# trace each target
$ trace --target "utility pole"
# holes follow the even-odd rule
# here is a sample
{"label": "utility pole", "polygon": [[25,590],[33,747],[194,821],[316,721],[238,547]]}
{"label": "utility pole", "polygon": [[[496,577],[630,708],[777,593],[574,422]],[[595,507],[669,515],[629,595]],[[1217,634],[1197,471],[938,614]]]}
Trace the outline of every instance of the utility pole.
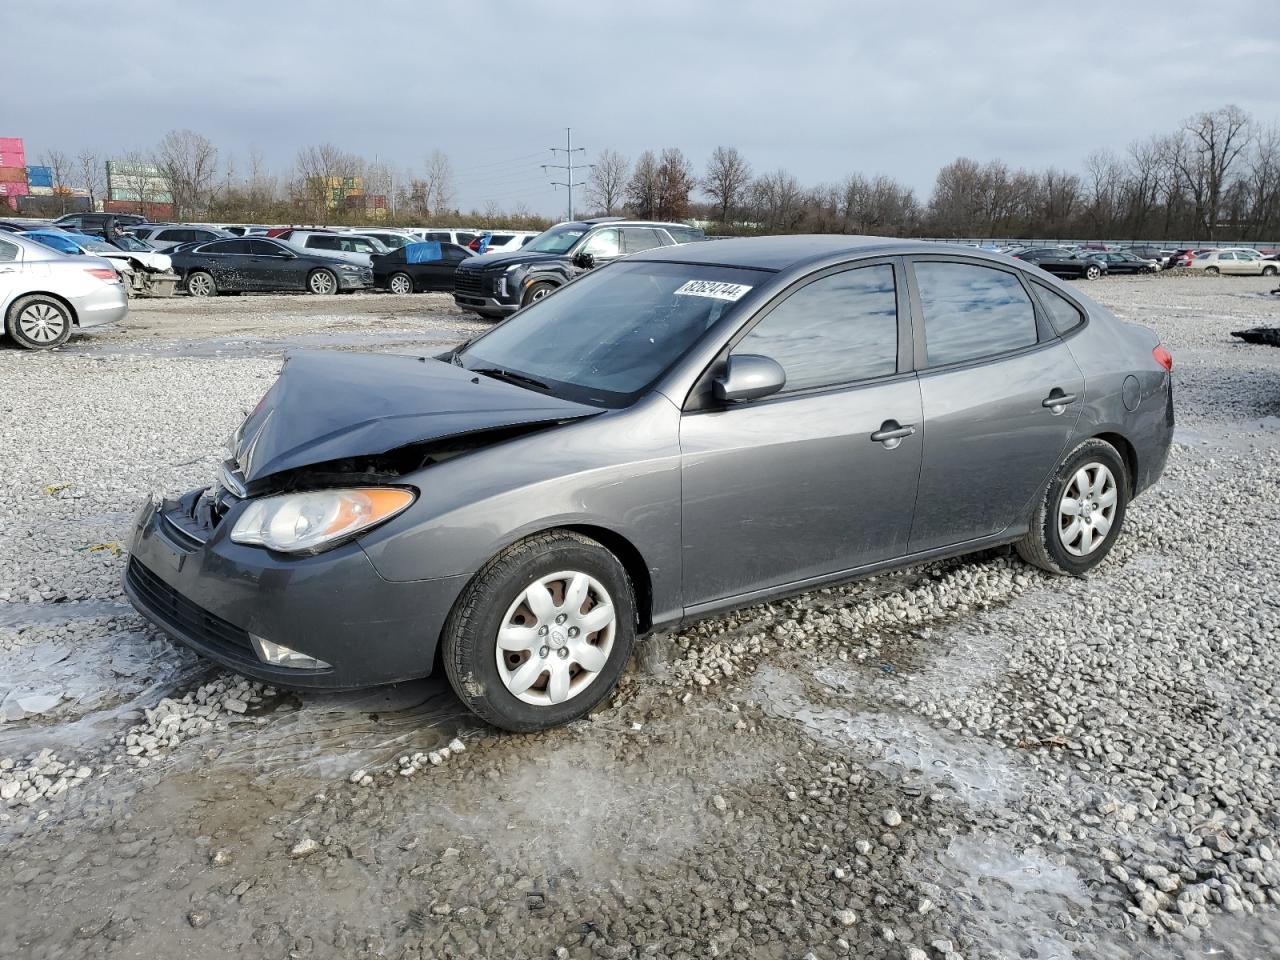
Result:
{"label": "utility pole", "polygon": [[[585,148],[580,147],[574,148],[572,144],[571,128],[566,127],[566,146],[562,148],[554,147],[550,148],[553,154],[561,152],[566,153],[566,164],[559,164],[543,165],[544,172],[550,169],[559,169],[567,171],[566,182],[552,181],[553,187],[566,186],[568,193],[568,219],[573,221],[573,186],[585,186],[585,181],[574,182],[574,153],[585,152]],[[578,165],[580,170],[582,165]]]}

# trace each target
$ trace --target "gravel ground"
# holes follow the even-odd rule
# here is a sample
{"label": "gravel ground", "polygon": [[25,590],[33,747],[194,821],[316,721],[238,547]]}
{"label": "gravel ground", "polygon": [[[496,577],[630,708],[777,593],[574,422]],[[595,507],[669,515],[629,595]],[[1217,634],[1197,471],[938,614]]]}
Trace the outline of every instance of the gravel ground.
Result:
{"label": "gravel ground", "polygon": [[1062,958],[1280,955],[1280,559],[1280,350],[1236,344],[1229,330],[1278,322],[1280,302],[1260,279],[1156,277],[1097,281],[1086,289],[1126,317],[1154,326],[1174,353],[1179,436],[1163,483],[1134,504],[1112,557],[1088,580],[1049,578],[1002,551],[927,566],[740,612],[645,642],[616,696],[588,720],[544,735],[499,735],[473,722],[438,678],[360,694],[300,697],[226,675],[167,642],[122,604],[120,550],[133,510],[148,491],[182,491],[209,478],[231,429],[272,380],[281,352],[294,346],[431,351],[483,329],[438,296],[254,297],[138,303],[128,322],[42,356],[0,348],[8,452],[0,467],[0,769],[0,957],[461,957]]}

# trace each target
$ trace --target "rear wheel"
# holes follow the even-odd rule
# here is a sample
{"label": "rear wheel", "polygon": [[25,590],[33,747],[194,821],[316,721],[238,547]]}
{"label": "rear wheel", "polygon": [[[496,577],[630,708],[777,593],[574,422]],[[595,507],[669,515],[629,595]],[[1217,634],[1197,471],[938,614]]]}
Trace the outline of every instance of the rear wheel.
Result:
{"label": "rear wheel", "polygon": [[1280,271],[1280,267],[1273,265],[1268,265],[1263,267],[1262,272],[1262,276],[1276,276]]}
{"label": "rear wheel", "polygon": [[1101,562],[1111,550],[1122,526],[1128,502],[1129,478],[1123,458],[1111,444],[1099,439],[1090,439],[1077,446],[1065,459],[1049,481],[1034,513],[1027,535],[1016,545],[1019,554],[1025,561],[1054,573],[1081,576]]}
{"label": "rear wheel", "polygon": [[1215,266],[1210,266],[1205,269],[1205,273],[1211,275],[1218,275],[1220,272],[1219,268]]}
{"label": "rear wheel", "polygon": [[500,728],[522,732],[544,729],[582,717],[608,695],[626,667],[635,638],[636,616],[631,582],[618,559],[598,542],[569,531],[553,531],[518,542],[490,561],[467,585],[446,622],[442,640],[442,657],[452,688],[474,713]]}
{"label": "rear wheel", "polygon": [[200,297],[209,297],[218,295],[218,290],[212,275],[204,271],[197,271],[188,275],[185,284],[188,295]]}
{"label": "rear wheel", "polygon": [[64,304],[48,296],[36,294],[18,298],[11,306],[5,318],[5,332],[22,348],[35,350],[50,349],[65,344],[71,335],[73,324],[70,312]]}
{"label": "rear wheel", "polygon": [[523,297],[521,305],[525,307],[544,298],[557,288],[552,284],[543,282],[533,284]]}
{"label": "rear wheel", "polygon": [[319,269],[312,272],[308,278],[308,289],[312,294],[323,295],[335,294],[338,290],[338,282],[336,276],[330,271],[326,269]]}
{"label": "rear wheel", "polygon": [[405,273],[394,273],[389,280],[389,288],[393,293],[400,294],[408,294],[413,292],[413,282],[409,275]]}

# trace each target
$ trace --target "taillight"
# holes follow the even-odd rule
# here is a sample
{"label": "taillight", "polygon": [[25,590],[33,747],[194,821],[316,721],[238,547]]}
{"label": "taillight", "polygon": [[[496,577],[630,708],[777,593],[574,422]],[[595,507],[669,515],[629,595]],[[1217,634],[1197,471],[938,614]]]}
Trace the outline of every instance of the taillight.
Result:
{"label": "taillight", "polygon": [[1167,371],[1171,372],[1173,364],[1173,358],[1171,352],[1166,349],[1163,345],[1157,345],[1152,352],[1153,358]]}
{"label": "taillight", "polygon": [[478,238],[472,241],[468,244],[468,248],[474,251],[479,251],[480,241]]}
{"label": "taillight", "polygon": [[119,282],[119,276],[115,270],[106,268],[87,268],[86,272],[99,279],[105,282]]}

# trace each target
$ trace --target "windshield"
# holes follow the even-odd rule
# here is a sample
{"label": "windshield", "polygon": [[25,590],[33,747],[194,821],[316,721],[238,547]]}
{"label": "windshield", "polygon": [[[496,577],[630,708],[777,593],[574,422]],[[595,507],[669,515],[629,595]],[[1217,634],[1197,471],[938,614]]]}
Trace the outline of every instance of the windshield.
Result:
{"label": "windshield", "polygon": [[78,236],[74,238],[79,247],[85,251],[97,253],[99,252],[114,253],[118,252],[119,249],[101,240],[93,238]]}
{"label": "windshield", "polygon": [[562,224],[547,230],[525,245],[522,249],[538,253],[557,254],[564,254],[587,232],[587,228],[579,224]]}
{"label": "windshield", "polygon": [[121,249],[128,251],[150,251],[152,248],[146,243],[132,236],[122,233],[118,233],[115,238],[116,245]]}
{"label": "windshield", "polygon": [[548,391],[577,401],[607,406],[622,406],[634,401],[694,345],[705,332],[736,307],[739,300],[771,274],[747,269],[646,261],[623,261],[585,275],[550,297],[527,308],[459,352],[455,361],[472,370],[495,369],[543,382]]}

